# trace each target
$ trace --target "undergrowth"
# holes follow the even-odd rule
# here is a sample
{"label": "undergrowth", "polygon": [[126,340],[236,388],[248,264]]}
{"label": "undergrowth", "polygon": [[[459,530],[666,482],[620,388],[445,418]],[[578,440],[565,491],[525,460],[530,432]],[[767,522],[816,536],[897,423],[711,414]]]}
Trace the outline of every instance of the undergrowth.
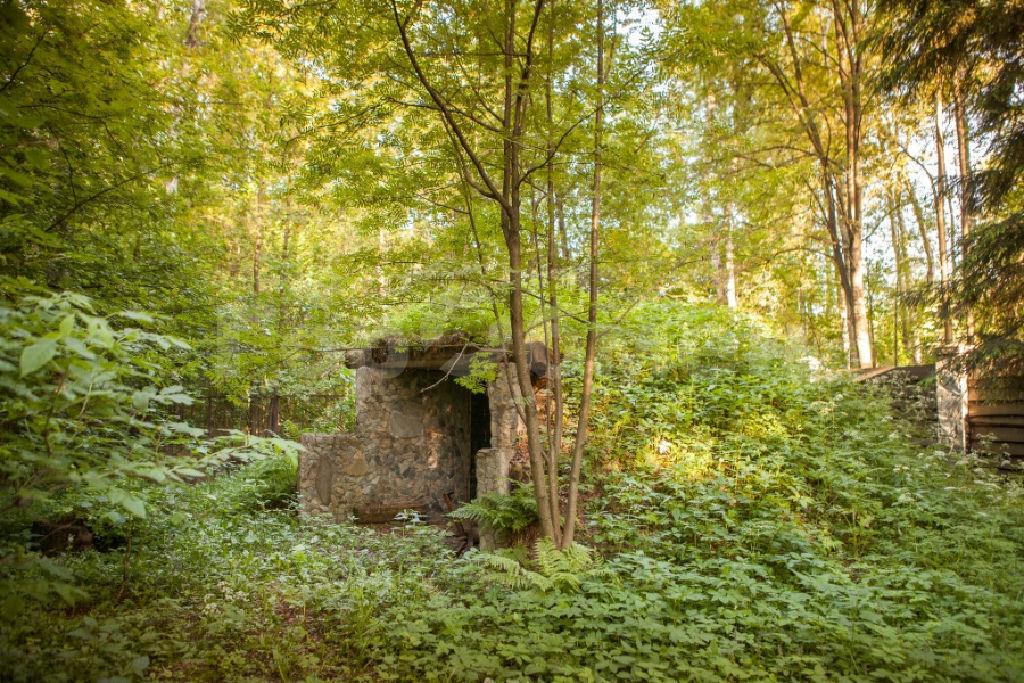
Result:
{"label": "undergrowth", "polygon": [[57,563],[86,595],[70,605],[56,599],[44,610],[0,624],[0,660],[9,679],[156,678],[174,680],[699,680],[1020,680],[1024,675],[1024,517],[1020,482],[1001,478],[977,460],[939,450],[909,422],[893,417],[886,394],[839,378],[815,376],[747,324],[708,311],[682,312],[648,308],[636,312],[673,351],[647,360],[611,343],[602,367],[587,484],[591,491],[582,541],[591,548],[562,557],[552,548],[455,558],[432,527],[412,523],[393,533],[297,517],[291,499],[294,464],[278,456],[192,486],[173,484],[148,488],[149,518],[139,521],[127,566],[123,550],[64,555]]}

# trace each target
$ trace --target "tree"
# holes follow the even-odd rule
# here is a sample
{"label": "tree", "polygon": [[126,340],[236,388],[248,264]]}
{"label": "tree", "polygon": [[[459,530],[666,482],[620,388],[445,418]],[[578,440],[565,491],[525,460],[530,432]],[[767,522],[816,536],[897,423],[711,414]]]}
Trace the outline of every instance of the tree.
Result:
{"label": "tree", "polygon": [[[532,479],[544,533],[560,544],[571,544],[596,351],[599,283],[597,261],[602,215],[602,180],[607,62],[603,37],[590,50],[602,63],[589,84],[584,74],[594,72],[593,57],[586,57],[584,35],[603,34],[606,17],[600,4],[589,18],[573,7],[557,13],[543,0],[507,0],[500,10],[475,2],[455,2],[443,8],[393,2],[386,6],[369,2],[359,8],[356,25],[345,21],[350,12],[329,5],[290,9],[274,4],[263,5],[245,19],[253,33],[272,23],[267,16],[286,20],[272,38],[287,54],[298,55],[313,27],[344,24],[359,55],[339,65],[332,77],[354,89],[368,90],[374,109],[385,108],[399,139],[406,140],[415,156],[449,163],[447,179],[440,164],[434,201],[469,230],[461,234],[475,249],[477,264],[453,264],[461,273],[470,265],[478,270],[478,279],[496,298],[492,306],[500,328],[507,314],[515,367],[514,380],[522,396]],[[561,270],[577,238],[568,234],[564,217],[568,200],[580,205],[585,196],[590,204],[590,229],[583,235],[590,248],[578,262],[588,293],[585,318],[584,388],[581,393],[580,422],[569,476],[568,515],[562,527],[559,486],[561,423],[550,425],[545,445],[525,352],[529,328],[535,324],[557,348],[564,338]],[[589,173],[594,168],[591,188],[582,192],[561,168]],[[593,143],[585,155],[594,161],[581,163],[565,149],[580,150],[587,130],[593,129]],[[554,374],[555,416],[562,415],[560,371],[556,361]],[[325,51],[328,60],[354,50],[334,42]],[[489,244],[490,224],[499,227],[500,253]],[[382,84],[374,75],[378,67],[387,69],[393,80]],[[503,270],[507,281],[502,285],[487,280]],[[407,209],[410,217],[423,210],[421,202]],[[542,199],[546,206],[546,221],[540,218]],[[504,265],[493,258],[503,252]],[[341,36],[329,31],[326,41]],[[358,136],[355,128],[338,126]],[[579,92],[589,93],[581,102]]]}
{"label": "tree", "polygon": [[[5,113],[0,126],[0,241],[5,274],[0,293],[15,297],[27,281],[42,287],[88,291],[101,306],[109,301],[112,308],[167,308],[170,302],[205,300],[202,272],[210,245],[201,234],[178,232],[177,219],[189,209],[183,193],[168,193],[168,180],[182,175],[181,191],[193,187],[184,178],[197,166],[200,130],[189,105],[195,79],[180,72],[180,33],[159,20],[160,4],[7,2],[0,11],[0,105]],[[194,249],[196,259],[181,252],[185,240]],[[24,278],[21,285],[8,278]]]}
{"label": "tree", "polygon": [[[864,277],[863,160],[864,113],[863,84],[873,56],[863,50],[869,18],[862,3],[833,3],[821,9],[802,3],[776,3],[764,5],[738,2],[690,7],[677,13],[679,50],[705,69],[709,67],[745,84],[742,91],[749,100],[753,91],[761,106],[752,127],[761,131],[753,149],[743,144],[732,152],[746,164],[778,169],[783,154],[793,155],[784,162],[812,188],[803,190],[813,198],[843,296],[848,323],[847,335],[854,362],[865,368],[873,363]],[[718,88],[717,92],[729,93],[729,88]]]}
{"label": "tree", "polygon": [[[1024,121],[1018,96],[1024,81],[1024,52],[1019,41],[1024,28],[1024,8],[1018,3],[986,2],[929,3],[922,0],[883,0],[878,6],[886,16],[883,46],[894,58],[882,81],[882,86],[909,99],[939,78],[953,78],[958,137],[965,139],[967,116],[975,115],[977,138],[988,140],[988,154],[981,168],[970,169],[964,144],[961,150],[961,191],[966,203],[963,209],[964,256],[955,294],[962,311],[970,317],[972,308],[978,315],[979,352],[998,353],[1015,348],[1011,355],[1020,355],[1024,313],[1019,303],[1024,299],[1024,207],[1018,190],[1024,171]],[[975,229],[975,206],[981,212]]]}

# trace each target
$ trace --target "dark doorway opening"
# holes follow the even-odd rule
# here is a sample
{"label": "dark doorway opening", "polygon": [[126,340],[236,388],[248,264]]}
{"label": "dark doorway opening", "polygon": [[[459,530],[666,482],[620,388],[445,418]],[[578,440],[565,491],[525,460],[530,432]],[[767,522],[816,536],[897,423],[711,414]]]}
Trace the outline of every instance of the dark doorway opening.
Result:
{"label": "dark doorway opening", "polygon": [[471,422],[470,437],[470,500],[475,499],[477,495],[476,454],[479,450],[489,448],[491,444],[490,413],[488,396],[484,393],[472,393],[471,398],[471,413],[470,418]]}

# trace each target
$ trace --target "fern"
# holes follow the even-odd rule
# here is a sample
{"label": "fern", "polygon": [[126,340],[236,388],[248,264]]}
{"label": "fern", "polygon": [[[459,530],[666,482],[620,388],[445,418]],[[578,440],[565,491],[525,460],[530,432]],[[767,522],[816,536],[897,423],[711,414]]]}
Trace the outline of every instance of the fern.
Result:
{"label": "fern", "polygon": [[527,487],[519,486],[509,495],[494,493],[485,494],[451,512],[450,516],[456,519],[475,521],[496,530],[516,533],[531,525],[538,517],[536,501]]}
{"label": "fern", "polygon": [[566,592],[576,592],[579,588],[581,575],[593,565],[594,559],[590,549],[578,543],[574,543],[564,551],[557,548],[549,537],[542,537],[534,545],[536,571],[527,567],[526,564],[506,555],[486,553],[479,554],[480,561],[498,573],[505,584],[516,590],[535,589],[545,593],[555,589]]}
{"label": "fern", "polygon": [[482,552],[479,556],[481,562],[497,572],[504,583],[511,588],[518,590],[536,589],[546,593],[554,587],[554,581],[540,573],[529,570],[522,564],[512,558],[501,555]]}

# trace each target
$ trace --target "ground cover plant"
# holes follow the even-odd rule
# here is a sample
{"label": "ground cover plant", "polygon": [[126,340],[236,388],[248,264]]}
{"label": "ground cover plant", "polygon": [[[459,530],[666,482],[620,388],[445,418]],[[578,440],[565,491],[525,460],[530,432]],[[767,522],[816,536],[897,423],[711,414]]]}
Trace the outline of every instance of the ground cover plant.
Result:
{"label": "ground cover plant", "polygon": [[[584,551],[563,554],[548,546],[456,557],[443,545],[439,530],[414,521],[391,533],[323,520],[300,520],[294,510],[294,459],[284,452],[193,484],[170,481],[137,489],[150,514],[135,521],[133,550],[68,552],[52,562],[77,593],[48,596],[19,613],[6,614],[0,633],[4,677],[16,680],[134,679],[373,680],[1015,680],[1024,675],[1024,526],[1021,485],[972,459],[923,445],[912,424],[893,418],[884,396],[843,379],[814,378],[785,349],[756,333],[754,326],[708,310],[646,309],[636,314],[675,344],[664,358],[605,358],[591,469],[585,479]],[[34,565],[4,563],[5,580],[28,583]]]}

